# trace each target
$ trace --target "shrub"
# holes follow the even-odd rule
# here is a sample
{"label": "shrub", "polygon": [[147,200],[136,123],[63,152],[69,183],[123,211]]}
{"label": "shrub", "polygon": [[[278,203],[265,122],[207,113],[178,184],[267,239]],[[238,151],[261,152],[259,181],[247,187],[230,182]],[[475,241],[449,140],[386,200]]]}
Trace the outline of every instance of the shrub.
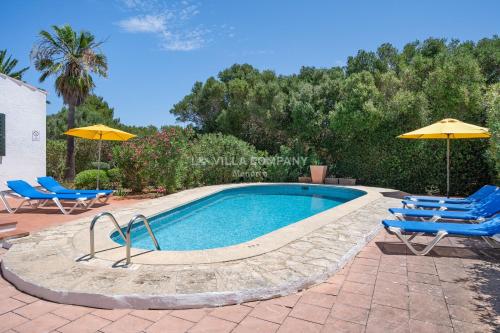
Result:
{"label": "shrub", "polygon": [[179,127],[168,127],[153,135],[135,139],[132,141],[123,143],[114,147],[113,152],[113,157],[115,165],[122,170],[122,186],[131,189],[135,192],[139,192],[146,186],[164,187],[167,192],[172,192],[184,187],[186,174],[187,174],[186,161],[183,157],[187,146],[190,140],[194,136],[192,130]]}
{"label": "shrub", "polygon": [[298,177],[304,175],[308,175],[308,165],[311,164],[310,159],[306,159],[303,153],[286,146],[281,146],[279,154],[272,156],[277,161],[282,161],[278,163],[271,164],[266,167],[267,175],[267,180],[273,182],[278,182],[297,181]]}
{"label": "shrub", "polygon": [[110,169],[110,164],[105,162],[91,162],[90,165],[91,165],[93,169],[97,169],[104,170],[106,171]]}
{"label": "shrub", "polygon": [[46,174],[60,180],[63,178],[65,169],[66,143],[65,141],[61,140],[47,140],[46,145]]}
{"label": "shrub", "polygon": [[99,188],[109,188],[110,184],[110,181],[107,174],[105,170],[98,170],[92,169],[90,170],[85,170],[77,174],[75,178],[75,187],[82,189],[95,189],[97,184],[97,177],[99,174]]}
{"label": "shrub", "polygon": [[214,134],[206,134],[200,136],[189,148],[187,157],[189,165],[189,171],[187,175],[188,186],[208,185],[228,183],[239,181],[251,182],[254,181],[262,181],[265,177],[265,171],[262,163],[259,163],[259,159],[265,157],[266,154],[258,151],[251,145],[230,135]]}
{"label": "shrub", "polygon": [[121,169],[117,168],[113,168],[108,170],[107,171],[107,175],[109,179],[110,182],[116,184],[120,184],[122,179],[122,173]]}

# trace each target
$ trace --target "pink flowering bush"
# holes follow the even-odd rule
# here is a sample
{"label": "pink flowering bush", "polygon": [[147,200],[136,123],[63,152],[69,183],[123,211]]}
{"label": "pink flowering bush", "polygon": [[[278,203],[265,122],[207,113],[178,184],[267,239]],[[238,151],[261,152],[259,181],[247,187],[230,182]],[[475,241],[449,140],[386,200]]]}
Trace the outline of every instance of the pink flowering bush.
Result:
{"label": "pink flowering bush", "polygon": [[265,177],[264,166],[254,162],[267,154],[258,151],[251,145],[230,135],[212,134],[206,134],[196,135],[190,128],[169,127],[163,129],[154,135],[138,138],[114,147],[113,154],[113,163],[121,172],[122,186],[136,192],[146,191],[167,194],[178,190],[197,186],[219,184],[235,182],[247,182],[262,181]]}
{"label": "pink flowering bush", "polygon": [[113,150],[113,160],[115,164],[122,172],[122,178],[123,186],[131,189],[135,192],[141,191],[144,187],[149,186],[157,187],[162,193],[170,193],[182,188],[187,166],[184,157],[186,148],[194,134],[192,130],[179,127],[168,127],[161,130],[156,134],[135,139],[117,146]]}

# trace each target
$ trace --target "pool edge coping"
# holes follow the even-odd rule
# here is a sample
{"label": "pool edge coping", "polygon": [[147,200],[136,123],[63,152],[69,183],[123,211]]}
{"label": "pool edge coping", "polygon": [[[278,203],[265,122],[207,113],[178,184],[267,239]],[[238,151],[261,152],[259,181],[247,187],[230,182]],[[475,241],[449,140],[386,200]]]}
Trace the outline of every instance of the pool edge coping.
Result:
{"label": "pool edge coping", "polygon": [[25,280],[9,268],[2,259],[0,263],[0,269],[5,279],[14,285],[18,289],[29,294],[52,302],[105,309],[136,309],[141,310],[152,309],[190,309],[208,307],[214,307],[239,304],[285,296],[295,292],[299,292],[316,284],[323,282],[329,277],[341,270],[365,245],[375,237],[382,228],[381,224],[377,225],[366,235],[345,253],[335,264],[328,267],[323,273],[308,277],[304,277],[300,280],[287,283],[277,286],[234,291],[193,293],[187,294],[172,294],[156,295],[140,294],[116,295],[79,292],[53,289]]}
{"label": "pool edge coping", "polygon": [[[197,188],[206,190],[186,200],[171,207],[157,211],[149,210],[145,213],[139,211],[120,217],[121,221],[138,213],[144,214],[148,217],[185,205],[213,194],[218,193],[227,189],[250,186],[267,185],[295,185],[346,188],[364,191],[364,195],[324,211],[271,232],[249,241],[226,247],[204,250],[182,251],[154,251],[134,248],[132,243],[131,255],[133,264],[152,265],[177,265],[208,264],[238,260],[252,257],[274,251],[328,224],[333,222],[382,197],[380,191],[376,188],[361,186],[338,186],[321,184],[293,183],[245,183],[216,186],[216,188],[210,187]],[[125,257],[124,247],[113,241],[109,236],[116,230],[111,223],[107,223],[95,231],[96,258],[116,264],[122,262]],[[76,250],[83,255],[88,253],[89,236],[88,229],[83,229],[73,234],[72,243]]]}

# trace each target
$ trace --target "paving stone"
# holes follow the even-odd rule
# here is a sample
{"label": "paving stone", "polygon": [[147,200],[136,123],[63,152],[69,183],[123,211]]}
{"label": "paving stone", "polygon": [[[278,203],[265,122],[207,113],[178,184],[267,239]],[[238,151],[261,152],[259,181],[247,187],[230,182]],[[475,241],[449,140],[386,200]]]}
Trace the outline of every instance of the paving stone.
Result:
{"label": "paving stone", "polygon": [[338,303],[355,306],[360,307],[367,309],[369,309],[371,305],[372,298],[369,296],[342,291],[341,291],[338,296],[336,300],[337,304]]}
{"label": "paving stone", "polygon": [[319,293],[331,295],[338,295],[339,292],[341,287],[341,284],[323,283],[310,288],[309,290],[314,292]]}
{"label": "paving stone", "polygon": [[350,268],[350,273],[361,273],[365,274],[376,275],[378,271],[378,266],[369,266],[358,264],[353,264]]}
{"label": "paving stone", "polygon": [[319,306],[302,303],[298,303],[292,310],[289,315],[289,316],[313,322],[320,324],[324,324],[330,312],[330,310]]}
{"label": "paving stone", "polygon": [[291,317],[288,317],[280,328],[279,327],[278,333],[317,333],[321,332],[322,326],[318,324],[303,320]]}
{"label": "paving stone", "polygon": [[[493,323],[495,320],[495,315],[483,308],[472,309],[469,307],[452,304],[448,304],[449,313],[452,319],[470,323],[475,324],[481,324],[485,322],[489,322]],[[496,316],[496,320],[500,322],[499,315],[498,313]]]}
{"label": "paving stone", "polygon": [[436,275],[422,273],[412,272],[408,272],[408,280],[410,281],[422,283],[437,285],[440,285],[439,277]]}
{"label": "paving stone", "polygon": [[416,293],[410,293],[410,315],[412,319],[429,322],[440,325],[451,326],[450,315],[449,317],[448,309],[444,300],[444,299],[422,294]]}
{"label": "paving stone", "polygon": [[331,308],[333,305],[335,301],[336,297],[331,295],[313,292],[312,291],[308,291],[303,294],[299,301],[299,303],[304,303],[308,304],[315,305],[327,308]]}
{"label": "paving stone", "polygon": [[346,281],[342,286],[342,290],[348,292],[365,295],[370,296],[372,295],[374,290],[374,286],[371,284],[367,284],[349,281]]}
{"label": "paving stone", "polygon": [[100,309],[93,311],[92,314],[111,321],[115,321],[122,317],[131,312],[131,310],[125,309],[115,309],[111,310],[103,309]]}
{"label": "paving stone", "polygon": [[385,272],[379,272],[376,280],[380,280],[388,282],[403,284],[407,284],[408,282],[408,278],[406,275],[396,274]]}
{"label": "paving stone", "polygon": [[350,271],[346,279],[348,281],[361,283],[370,284],[375,284],[376,276],[374,275],[362,273],[358,273],[356,272]]}
{"label": "paving stone", "polygon": [[194,324],[193,322],[179,318],[167,315],[161,319],[147,328],[146,331],[148,333],[163,333],[167,332],[172,333],[183,333],[188,331]]}
{"label": "paving stone", "polygon": [[482,324],[478,324],[480,325],[460,321],[456,320],[453,320],[453,328],[455,333],[493,333],[493,332],[497,333],[499,331],[493,327],[496,327]]}
{"label": "paving stone", "polygon": [[125,316],[99,330],[105,333],[134,333],[143,332],[148,327],[152,324],[152,322],[141,318],[130,315],[125,315]]}
{"label": "paving stone", "polygon": [[21,307],[26,306],[26,304],[22,302],[12,298],[7,298],[0,301],[0,314],[8,313],[10,311],[17,309]]}
{"label": "paving stone", "polygon": [[346,321],[338,319],[334,319],[334,320],[327,322],[323,327],[321,331],[323,333],[363,333],[365,330],[365,326],[351,322]]}
{"label": "paving stone", "polygon": [[111,323],[111,321],[102,318],[91,314],[87,314],[59,328],[58,327],[58,331],[62,333],[90,333],[95,332],[99,330],[105,326]]}
{"label": "paving stone", "polygon": [[434,323],[425,322],[411,319],[409,323],[411,333],[453,333],[453,329],[451,327],[433,324]]}
{"label": "paving stone", "polygon": [[29,320],[25,318],[12,312],[7,312],[7,313],[0,315],[0,332],[2,332],[20,325],[28,321]]}
{"label": "paving stone", "polygon": [[431,265],[419,265],[411,263],[407,265],[407,268],[408,272],[412,272],[430,274],[437,275],[437,272],[435,267]]}
{"label": "paving stone", "polygon": [[88,313],[89,313],[94,310],[91,308],[84,307],[71,305],[64,305],[52,311],[52,313],[69,320],[75,320],[83,316]]}
{"label": "paving stone", "polygon": [[154,322],[159,320],[172,311],[166,310],[135,310],[130,313],[130,314],[137,317],[145,319],[150,321],[154,321]]}
{"label": "paving stone", "polygon": [[[336,320],[338,319],[355,323],[363,325],[366,325],[369,313],[369,310],[362,308],[339,303],[334,305],[331,314],[331,319]],[[330,321],[330,318],[327,320]]]}
{"label": "paving stone", "polygon": [[62,326],[66,325],[69,321],[53,314],[49,313],[46,313],[38,317],[19,326],[15,327],[15,331],[19,333],[44,333],[53,331],[57,329]]}
{"label": "paving stone", "polygon": [[300,294],[293,294],[282,297],[274,298],[267,301],[274,304],[281,305],[287,307],[292,307],[297,303],[301,296]]}
{"label": "paving stone", "polygon": [[248,316],[232,331],[235,333],[274,333],[278,330],[280,326],[278,324],[274,323],[264,320],[249,316]]}
{"label": "paving stone", "polygon": [[9,285],[8,286],[4,286],[0,287],[0,301],[6,298],[12,297],[19,294],[19,291],[15,288]]}
{"label": "paving stone", "polygon": [[203,317],[205,317],[210,310],[206,309],[188,309],[186,310],[175,310],[170,313],[170,315],[183,319],[190,320],[188,321],[196,322],[200,321]]}
{"label": "paving stone", "polygon": [[11,297],[27,304],[28,304],[32,303],[40,299],[24,293],[19,293]]}
{"label": "paving stone", "polygon": [[227,333],[231,332],[236,325],[235,323],[209,316],[206,316],[197,324],[189,330],[189,332],[196,333]]}
{"label": "paving stone", "polygon": [[232,306],[226,306],[217,308],[210,313],[210,315],[218,318],[230,321],[237,323],[241,322],[252,309],[252,308],[246,306],[240,305],[234,305]]}
{"label": "paving stone", "polygon": [[353,265],[361,265],[378,267],[379,265],[379,261],[378,259],[374,259],[362,258],[358,257],[354,260]]}
{"label": "paving stone", "polygon": [[267,302],[261,302],[256,306],[250,314],[251,316],[280,324],[283,322],[288,315],[290,311],[290,309],[286,307]]}
{"label": "paving stone", "polygon": [[408,286],[410,292],[416,293],[420,293],[436,297],[443,297],[443,291],[441,287],[436,285],[430,284],[411,281],[409,281]]}
{"label": "paving stone", "polygon": [[248,316],[232,331],[235,333],[253,333],[257,332],[262,333],[275,333],[279,329],[280,325],[273,323],[269,321],[249,316]]}
{"label": "paving stone", "polygon": [[407,295],[403,294],[398,294],[383,292],[376,290],[374,293],[372,301],[377,304],[399,308],[404,309],[408,309],[409,305],[409,300]]}
{"label": "paving stone", "polygon": [[381,272],[385,272],[395,274],[403,275],[407,275],[407,270],[406,266],[393,265],[389,264],[382,264],[378,267],[378,271]]}
{"label": "paving stone", "polygon": [[42,315],[55,310],[63,306],[62,304],[53,303],[42,300],[37,301],[32,303],[24,306],[24,307],[16,309],[15,312],[20,315],[27,318],[32,319],[36,318]]}
{"label": "paving stone", "polygon": [[407,310],[400,309],[374,304],[370,312],[369,318],[367,323],[366,332],[376,333],[395,332],[409,332],[409,314]]}

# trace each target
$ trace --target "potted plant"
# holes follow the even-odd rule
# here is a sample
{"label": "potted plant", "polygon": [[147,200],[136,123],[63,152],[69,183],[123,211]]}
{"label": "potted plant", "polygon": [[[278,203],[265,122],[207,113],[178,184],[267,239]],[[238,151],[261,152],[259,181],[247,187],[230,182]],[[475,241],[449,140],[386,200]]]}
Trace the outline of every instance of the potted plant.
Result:
{"label": "potted plant", "polygon": [[323,165],[319,159],[317,158],[312,158],[311,160],[310,169],[312,181],[312,183],[319,184],[323,184],[326,176],[327,170],[327,165]]}

